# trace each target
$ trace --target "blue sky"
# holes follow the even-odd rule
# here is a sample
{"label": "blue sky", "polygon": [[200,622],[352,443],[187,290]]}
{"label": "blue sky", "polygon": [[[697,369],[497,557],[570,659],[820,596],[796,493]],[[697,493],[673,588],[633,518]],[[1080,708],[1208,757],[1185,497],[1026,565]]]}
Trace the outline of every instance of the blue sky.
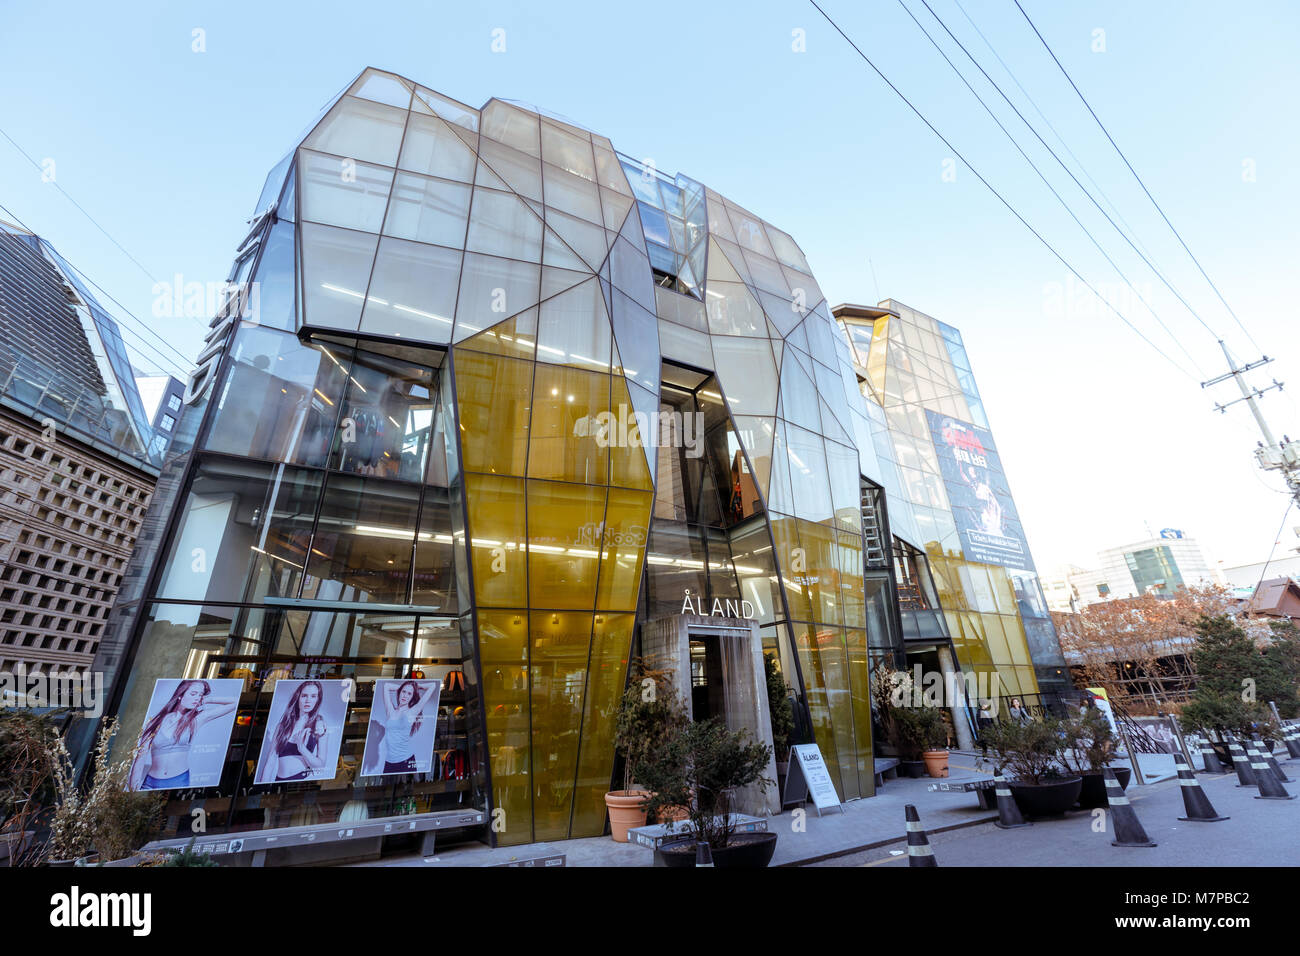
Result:
{"label": "blue sky", "polygon": [[[823,6],[904,93],[1053,245],[1191,375],[1181,374],[1104,308],[1069,298],[1067,270],[959,163],[954,182],[942,175],[952,154],[805,2],[609,4],[261,3],[63,3],[57,9],[0,0],[0,126],[39,163],[52,158],[56,180],[156,279],[222,280],[267,172],[326,100],[367,64],[394,71],[476,106],[495,95],[533,103],[608,135],[622,151],[690,175],[790,232],[802,246],[832,303],[896,298],[962,329],[1039,568],[1066,561],[1090,565],[1096,552],[1171,525],[1201,539],[1211,563],[1264,560],[1287,499],[1253,465],[1255,433],[1243,406],[1217,416],[1211,404],[1232,397],[1230,384],[1211,396],[1197,384],[1223,367],[1216,340],[1164,289],[977,73],[918,0],[906,0],[1176,336],[1181,347],[1144,311],[895,0],[826,0]],[[1294,4],[1272,1],[1226,9],[1210,2],[1073,3],[1020,0],[1262,349],[1281,356],[1267,371],[1299,388],[1296,333],[1300,131],[1293,114],[1300,83],[1300,14]],[[1154,263],[1243,360],[1258,354],[1178,246],[1010,0],[929,0],[930,5],[1069,164],[1075,166],[961,12],[959,2],[1129,224]],[[0,201],[187,357],[197,352],[201,321],[151,318],[153,281],[0,138]],[[1300,413],[1288,390],[1264,403],[1276,430],[1300,435]],[[1293,511],[1277,553],[1300,544]],[[497,28],[505,31],[505,52],[490,49]],[[205,52],[193,52],[195,28],[204,31]],[[793,50],[795,30],[804,30],[806,51]]]}

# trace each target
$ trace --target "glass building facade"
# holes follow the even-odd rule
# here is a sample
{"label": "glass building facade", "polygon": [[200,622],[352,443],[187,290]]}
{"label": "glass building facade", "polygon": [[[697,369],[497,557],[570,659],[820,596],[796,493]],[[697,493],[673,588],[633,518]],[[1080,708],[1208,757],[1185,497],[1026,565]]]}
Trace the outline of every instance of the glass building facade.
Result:
{"label": "glass building facade", "polygon": [[[132,572],[98,663],[110,674],[129,752],[157,679],[237,677],[245,680],[221,784],[172,802],[172,829],[202,800],[211,828],[246,829],[472,807],[493,814],[484,838],[504,845],[602,834],[615,765],[613,735],[618,702],[646,625],[712,609],[759,643],[794,689],[802,739],[819,744],[843,800],[873,795],[871,667],[904,662],[906,629],[960,633],[943,602],[953,585],[930,570],[933,517],[912,494],[887,403],[863,387],[853,346],[835,321],[801,250],[789,235],[686,176],[669,176],[618,153],[605,137],[499,99],[476,110],[395,75],[368,69],[330,106],[268,178],[230,277],[237,291],[213,323]],[[353,679],[337,775],[326,783],[257,785],[255,765],[278,679]],[[457,773],[368,779],[357,767],[377,678],[443,677],[447,724],[439,723],[438,753],[455,752]],[[969,652],[961,661],[983,666],[993,654]]]}

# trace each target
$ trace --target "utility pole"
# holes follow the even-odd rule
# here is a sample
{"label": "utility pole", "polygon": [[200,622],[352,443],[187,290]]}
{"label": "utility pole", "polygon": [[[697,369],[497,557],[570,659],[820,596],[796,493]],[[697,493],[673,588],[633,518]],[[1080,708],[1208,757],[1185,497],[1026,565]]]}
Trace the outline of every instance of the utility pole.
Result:
{"label": "utility pole", "polygon": [[1238,368],[1225,343],[1220,339],[1220,345],[1227,361],[1229,372],[1200,384],[1203,389],[1231,379],[1236,379],[1242,397],[1226,403],[1215,403],[1215,409],[1224,414],[1229,407],[1243,401],[1247,404],[1265,440],[1257,443],[1255,454],[1259,466],[1265,471],[1280,471],[1296,503],[1300,505],[1300,442],[1292,442],[1285,433],[1280,444],[1274,437],[1261,411],[1257,400],[1272,389],[1283,390],[1283,383],[1274,379],[1272,384],[1262,389],[1250,387],[1245,380],[1245,373],[1274,360],[1267,356]]}

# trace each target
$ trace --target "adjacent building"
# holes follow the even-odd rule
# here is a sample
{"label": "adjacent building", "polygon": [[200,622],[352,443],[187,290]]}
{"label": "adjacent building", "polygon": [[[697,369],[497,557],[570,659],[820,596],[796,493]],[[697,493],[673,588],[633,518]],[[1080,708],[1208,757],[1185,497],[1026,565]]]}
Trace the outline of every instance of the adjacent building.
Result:
{"label": "adjacent building", "polygon": [[0,221],[0,671],[53,674],[85,670],[94,659],[159,473],[158,458],[151,453],[152,429],[141,402],[117,323],[99,304],[77,272],[45,240],[18,227]]}
{"label": "adjacent building", "polygon": [[1172,597],[1181,587],[1225,585],[1224,575],[1209,565],[1196,541],[1177,529],[1162,529],[1158,537],[1106,550],[1098,555],[1099,568],[1091,570],[1072,567],[1059,571],[1048,581],[1047,590],[1053,611],[1074,612],[1093,604],[1150,593],[1158,597]]}
{"label": "adjacent building", "polygon": [[[194,807],[204,807],[209,833],[404,815],[469,820],[481,838],[507,844],[597,835],[606,827],[603,797],[615,775],[614,718],[633,658],[672,670],[696,720],[713,715],[771,741],[763,658],[771,658],[793,688],[803,741],[818,744],[842,800],[874,795],[871,674],[880,663],[984,674],[988,694],[1048,703],[1064,667],[959,334],[900,303],[831,309],[794,238],[701,183],[635,162],[598,134],[497,98],[476,109],[392,74],[366,69],[269,175],[229,278],[236,291],[215,319],[98,663],[109,675],[123,756],[154,709],[157,681],[229,679],[243,682],[218,784],[200,789],[173,786],[166,834],[185,834]],[[282,680],[348,681],[338,758],[312,777],[266,784],[259,763]],[[362,762],[378,679],[443,679],[437,773],[375,774]],[[958,734],[970,729],[970,708],[956,707]]]}
{"label": "adjacent building", "polygon": [[163,460],[170,446],[172,437],[176,430],[183,407],[185,384],[172,375],[137,375],[135,380],[146,414],[151,422],[153,431],[150,448],[151,456],[159,461]]}

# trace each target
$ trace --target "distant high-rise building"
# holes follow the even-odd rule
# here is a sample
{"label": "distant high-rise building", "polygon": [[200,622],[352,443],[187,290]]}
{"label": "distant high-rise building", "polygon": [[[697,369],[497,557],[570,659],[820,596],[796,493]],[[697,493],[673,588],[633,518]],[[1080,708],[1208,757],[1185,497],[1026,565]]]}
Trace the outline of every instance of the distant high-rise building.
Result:
{"label": "distant high-rise building", "polygon": [[182,413],[185,384],[173,376],[165,375],[137,375],[135,381],[153,428],[150,448],[151,456],[160,461],[165,457]]}
{"label": "distant high-rise building", "polygon": [[149,451],[153,431],[139,394],[117,324],[97,302],[79,276],[45,239],[0,221],[0,671],[12,671],[22,664],[29,674],[85,669],[92,661],[157,478],[159,459]]}
{"label": "distant high-rise building", "polygon": [[1161,598],[1172,598],[1180,588],[1192,586],[1221,585],[1225,583],[1222,574],[1209,566],[1195,540],[1176,529],[1163,529],[1157,537],[1102,551],[1098,556],[1099,569],[1089,570],[1071,566],[1058,572],[1044,584],[1052,610],[1077,611],[1090,605],[1149,593]]}

